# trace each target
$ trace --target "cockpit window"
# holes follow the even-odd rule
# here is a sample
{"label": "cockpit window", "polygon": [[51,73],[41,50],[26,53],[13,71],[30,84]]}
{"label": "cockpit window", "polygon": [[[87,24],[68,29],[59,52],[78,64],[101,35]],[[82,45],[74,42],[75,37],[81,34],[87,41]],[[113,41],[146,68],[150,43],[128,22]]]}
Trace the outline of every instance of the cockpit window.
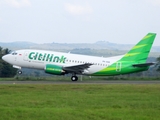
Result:
{"label": "cockpit window", "polygon": [[18,54],[14,51],[10,53],[13,55],[17,55]]}

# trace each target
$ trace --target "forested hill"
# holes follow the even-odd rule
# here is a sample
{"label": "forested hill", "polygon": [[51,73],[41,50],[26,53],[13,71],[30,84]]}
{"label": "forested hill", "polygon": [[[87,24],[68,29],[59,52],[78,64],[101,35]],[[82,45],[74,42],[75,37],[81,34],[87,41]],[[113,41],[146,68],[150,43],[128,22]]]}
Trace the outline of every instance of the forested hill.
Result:
{"label": "forested hill", "polygon": [[[51,43],[48,43],[40,44],[28,42],[14,42],[6,43],[0,42],[0,46],[4,48],[8,48],[12,50],[22,49],[26,48],[24,49],[39,49],[56,50],[61,50],[59,49],[63,50],[66,49],[64,50],[80,49],[87,49],[85,48],[92,49],[100,49],[117,50],[127,50],[131,49],[134,45],[130,44],[120,44],[112,43],[105,41],[99,41],[95,43],[53,43],[55,42]],[[160,46],[153,46],[152,51],[153,52],[160,52]]]}

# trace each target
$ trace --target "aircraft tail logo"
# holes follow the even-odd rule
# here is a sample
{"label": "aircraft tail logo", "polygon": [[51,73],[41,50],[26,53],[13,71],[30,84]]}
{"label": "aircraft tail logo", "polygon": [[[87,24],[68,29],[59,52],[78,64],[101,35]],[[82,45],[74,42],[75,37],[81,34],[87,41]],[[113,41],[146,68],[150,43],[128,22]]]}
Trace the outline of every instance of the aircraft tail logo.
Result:
{"label": "aircraft tail logo", "polygon": [[138,61],[140,63],[145,63],[147,59],[151,48],[153,43],[156,36],[156,34],[154,33],[149,33],[138,43],[127,53],[122,57],[120,61]]}

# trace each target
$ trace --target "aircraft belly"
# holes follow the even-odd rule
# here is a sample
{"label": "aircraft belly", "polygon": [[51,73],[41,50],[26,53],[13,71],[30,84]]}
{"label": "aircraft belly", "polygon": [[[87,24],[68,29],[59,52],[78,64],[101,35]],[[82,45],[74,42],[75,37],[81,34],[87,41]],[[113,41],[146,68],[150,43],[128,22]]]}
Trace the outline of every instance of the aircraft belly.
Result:
{"label": "aircraft belly", "polygon": [[19,63],[16,65],[26,68],[40,69],[44,69],[44,63],[42,62],[43,63],[38,62],[28,61],[23,62],[25,61]]}

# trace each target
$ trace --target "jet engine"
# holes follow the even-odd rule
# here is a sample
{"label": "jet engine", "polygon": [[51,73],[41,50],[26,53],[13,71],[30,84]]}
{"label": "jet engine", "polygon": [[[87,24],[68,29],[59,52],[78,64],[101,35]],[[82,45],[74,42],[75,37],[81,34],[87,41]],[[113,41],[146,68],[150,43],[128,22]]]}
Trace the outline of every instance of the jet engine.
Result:
{"label": "jet engine", "polygon": [[45,72],[50,74],[59,75],[64,75],[65,73],[65,72],[62,68],[62,66],[55,65],[51,64],[47,64],[45,68]]}

